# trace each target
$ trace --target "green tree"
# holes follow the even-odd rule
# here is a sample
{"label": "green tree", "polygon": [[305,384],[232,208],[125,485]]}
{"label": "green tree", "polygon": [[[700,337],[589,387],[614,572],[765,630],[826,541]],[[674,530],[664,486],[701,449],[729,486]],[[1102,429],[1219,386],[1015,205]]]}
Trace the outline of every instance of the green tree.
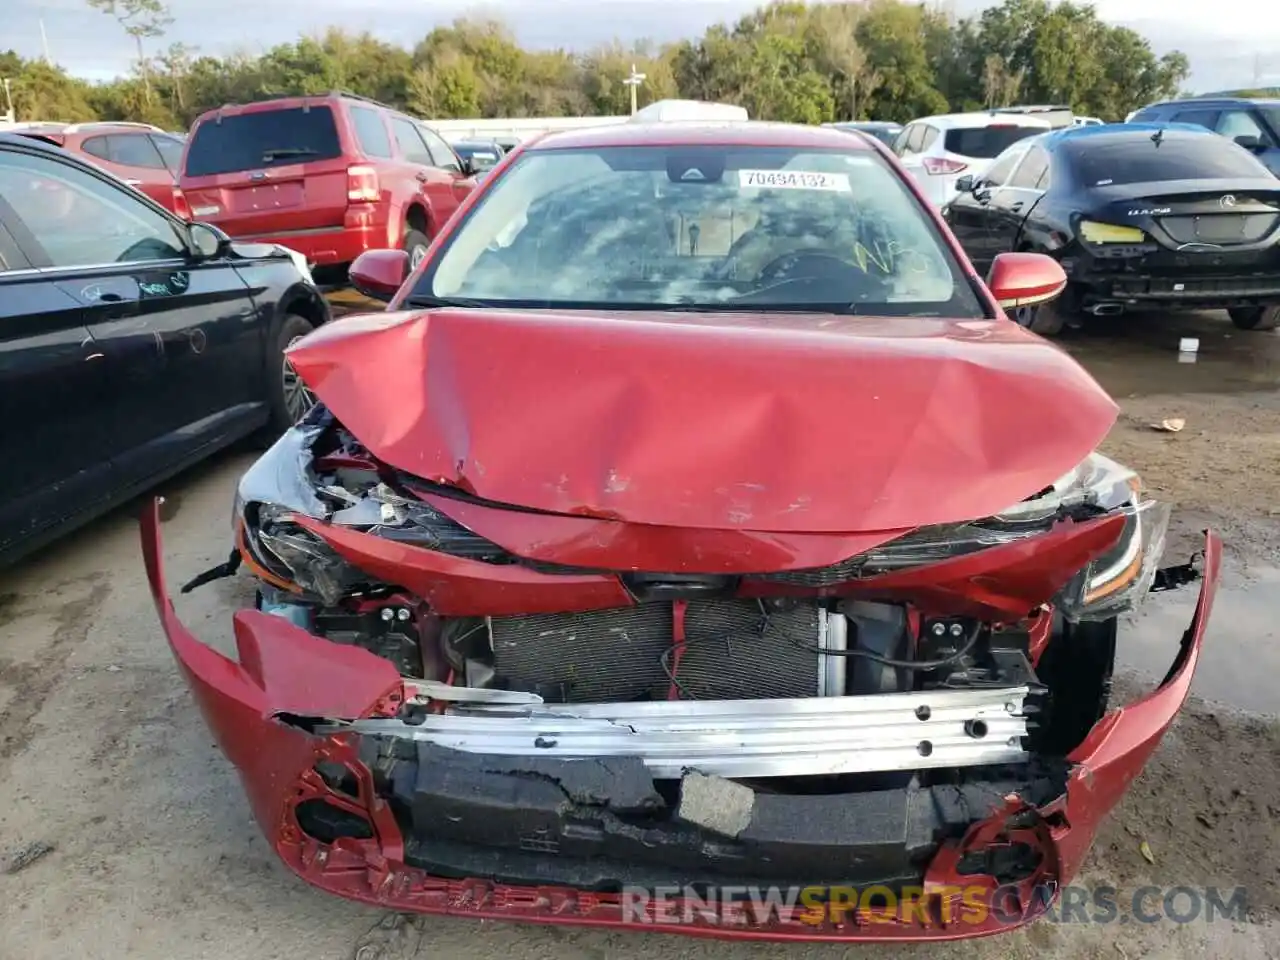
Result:
{"label": "green tree", "polygon": [[471,57],[450,48],[434,56],[430,62],[419,67],[411,75],[408,86],[408,108],[417,115],[429,118],[463,118],[480,115],[481,83]]}
{"label": "green tree", "polygon": [[833,96],[835,117],[839,119],[868,119],[867,105],[883,78],[870,63],[866,51],[859,42],[856,32],[863,6],[852,3],[832,3],[811,8],[804,29],[806,44],[815,69],[829,80]]}
{"label": "green tree", "polygon": [[142,75],[146,101],[150,103],[151,96],[150,63],[144,51],[144,40],[161,37],[173,22],[168,6],[161,0],[87,0],[88,6],[115,18],[128,36],[132,37],[135,43],[138,67]]}
{"label": "green tree", "polygon": [[740,103],[755,117],[811,123],[840,118],[907,120],[934,112],[961,111],[1018,102],[1067,102],[1078,112],[1114,120],[1153,100],[1179,95],[1188,75],[1188,62],[1180,52],[1156,56],[1141,34],[1103,22],[1090,5],[1073,0],[1007,0],[973,18],[957,19],[917,0],[842,0],[806,3],[787,0],[763,4],[735,22],[711,26],[701,36],[666,45],[608,43],[588,52],[522,49],[501,21],[467,17],[431,31],[409,49],[362,32],[331,28],[261,52],[244,50],[211,57],[177,43],[149,58],[147,41],[163,35],[171,20],[166,0],[85,0],[89,7],[110,14],[134,40],[137,59],[132,75],[104,84],[90,84],[53,67],[8,54],[0,58],[0,72],[11,80],[18,112],[26,119],[131,119],[184,127],[208,108],[265,97],[349,90],[431,119],[468,116],[618,115],[629,110],[629,90],[622,82],[634,66],[647,76],[639,92],[641,103],[672,96]]}
{"label": "green tree", "polygon": [[868,105],[869,115],[877,119],[907,122],[916,117],[944,112],[949,108],[946,96],[935,87],[935,76],[929,61],[925,39],[926,33],[925,8],[889,0],[872,0],[858,24],[857,39],[866,54],[868,66],[881,80]]}
{"label": "green tree", "polygon": [[38,60],[25,60],[12,51],[0,52],[0,76],[9,80],[17,120],[49,120],[65,122],[75,122],[95,119],[98,115],[94,104],[90,102],[88,85],[67,75],[61,68]]}
{"label": "green tree", "polygon": [[630,88],[623,83],[633,68],[646,76],[638,91],[638,102],[640,106],[653,101],[675,97],[680,93],[675,74],[673,57],[663,56],[662,51],[655,51],[649,42],[641,42],[628,47],[616,42],[594,50],[581,59],[580,65],[582,89],[590,102],[591,112],[604,115],[624,115],[630,112]]}

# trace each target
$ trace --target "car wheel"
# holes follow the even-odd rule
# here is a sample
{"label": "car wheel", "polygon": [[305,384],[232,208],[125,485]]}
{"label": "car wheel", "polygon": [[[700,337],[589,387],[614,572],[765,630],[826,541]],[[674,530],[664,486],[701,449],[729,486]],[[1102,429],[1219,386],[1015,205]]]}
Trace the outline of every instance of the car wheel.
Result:
{"label": "car wheel", "polygon": [[1263,331],[1272,330],[1280,325],[1280,305],[1272,305],[1229,309],[1228,313],[1234,325],[1239,329],[1253,331]]}
{"label": "car wheel", "polygon": [[423,233],[417,230],[411,229],[406,232],[403,244],[403,250],[409,254],[410,269],[414,270],[420,265],[430,244],[430,239]]}
{"label": "car wheel", "polygon": [[272,442],[293,425],[315,404],[315,398],[295,371],[285,355],[285,350],[313,330],[312,324],[303,317],[296,315],[286,315],[278,331],[274,349],[268,360],[268,398],[270,417],[266,430]]}
{"label": "car wheel", "polygon": [[1011,312],[1012,318],[1020,325],[1039,335],[1048,337],[1059,334],[1065,325],[1065,317],[1059,304],[1055,300],[1036,305],[1016,308]]}

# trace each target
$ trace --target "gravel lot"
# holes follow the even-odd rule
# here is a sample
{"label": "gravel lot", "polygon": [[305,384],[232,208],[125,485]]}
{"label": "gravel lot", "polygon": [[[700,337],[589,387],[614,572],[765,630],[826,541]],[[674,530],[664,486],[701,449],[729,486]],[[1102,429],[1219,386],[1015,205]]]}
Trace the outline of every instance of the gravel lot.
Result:
{"label": "gravel lot", "polygon": [[[450,958],[761,958],[777,956],[776,946],[389,916],[315,892],[279,868],[252,821],[237,778],[211,742],[167,651],[147,593],[132,511],[122,510],[0,577],[0,957],[254,960]],[[831,958],[848,955],[975,957],[1222,957],[1280,957],[1280,692],[1280,618],[1274,614],[1280,565],[1280,335],[1239,335],[1219,317],[1137,318],[1065,342],[1121,400],[1125,413],[1107,443],[1108,452],[1140,469],[1154,489],[1179,505],[1171,550],[1193,549],[1196,531],[1211,524],[1228,538],[1227,576],[1193,702],[1116,816],[1104,828],[1082,882],[1110,884],[1125,893],[1145,884],[1248,886],[1247,921],[1088,924],[1043,922],[996,940],[922,948],[787,947],[789,958]],[[170,581],[176,584],[226,557],[233,483],[252,457],[224,455],[167,486],[166,542]],[[1136,691],[1164,670],[1190,613],[1192,594],[1155,598],[1124,641],[1123,687]],[[181,599],[179,611],[196,633],[219,645],[229,642],[229,612],[247,599],[247,581],[218,582]],[[1202,351],[1195,365],[1176,362],[1177,337],[1199,335]],[[1172,416],[1187,420],[1179,433],[1158,432],[1149,425]]]}

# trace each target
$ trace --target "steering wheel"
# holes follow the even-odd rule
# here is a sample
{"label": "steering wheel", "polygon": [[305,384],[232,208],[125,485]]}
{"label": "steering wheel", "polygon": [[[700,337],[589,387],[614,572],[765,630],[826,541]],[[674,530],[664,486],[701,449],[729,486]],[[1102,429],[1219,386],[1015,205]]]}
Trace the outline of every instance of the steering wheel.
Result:
{"label": "steering wheel", "polygon": [[758,281],[768,283],[791,279],[818,279],[844,277],[851,272],[860,272],[855,265],[834,255],[815,251],[795,251],[778,256],[766,264],[758,274]]}

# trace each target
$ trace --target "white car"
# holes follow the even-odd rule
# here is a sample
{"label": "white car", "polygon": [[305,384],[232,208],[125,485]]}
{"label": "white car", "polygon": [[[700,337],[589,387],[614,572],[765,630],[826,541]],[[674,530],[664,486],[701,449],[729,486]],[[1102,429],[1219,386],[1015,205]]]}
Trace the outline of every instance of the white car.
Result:
{"label": "white car", "polygon": [[921,185],[928,199],[941,208],[956,195],[955,183],[960,176],[980,173],[1006,148],[1017,141],[1053,129],[1050,122],[1031,115],[976,112],[935,116],[918,119],[907,125],[894,141],[893,149],[905,167]]}

